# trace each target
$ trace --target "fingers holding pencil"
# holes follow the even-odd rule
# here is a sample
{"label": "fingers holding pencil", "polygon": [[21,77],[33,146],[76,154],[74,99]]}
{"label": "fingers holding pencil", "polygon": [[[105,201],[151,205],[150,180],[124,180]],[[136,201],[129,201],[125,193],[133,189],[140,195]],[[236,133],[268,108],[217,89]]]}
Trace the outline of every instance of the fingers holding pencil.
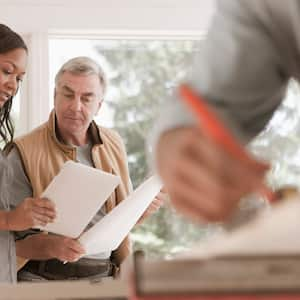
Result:
{"label": "fingers holding pencil", "polygon": [[199,123],[193,127],[179,128],[171,130],[162,135],[157,145],[157,161],[158,169],[169,192],[171,200],[178,210],[195,220],[220,221],[229,217],[239,202],[240,198],[252,192],[262,191],[271,199],[272,193],[264,184],[264,176],[269,168],[269,164],[255,160],[231,134],[221,122],[207,104],[197,97],[186,85],[179,91],[189,108],[193,111],[198,119]]}

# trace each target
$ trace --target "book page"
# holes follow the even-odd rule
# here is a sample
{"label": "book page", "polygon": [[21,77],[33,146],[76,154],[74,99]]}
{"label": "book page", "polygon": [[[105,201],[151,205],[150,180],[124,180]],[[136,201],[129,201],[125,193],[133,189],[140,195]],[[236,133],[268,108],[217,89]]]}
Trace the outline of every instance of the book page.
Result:
{"label": "book page", "polygon": [[77,238],[91,220],[120,182],[119,177],[85,165],[71,161],[67,161],[63,166],[59,173],[53,179],[41,196],[51,200],[55,203],[57,212],[57,217],[53,223],[49,223],[44,227],[39,227],[40,229],[73,238]]}
{"label": "book page", "polygon": [[178,256],[177,259],[201,259],[210,258],[218,256],[237,255],[289,255],[300,254],[300,239],[298,238],[300,227],[300,197],[294,197],[275,204],[268,209],[264,210],[251,222],[231,232],[225,232],[215,235],[210,239],[195,246],[189,251]]}
{"label": "book page", "polygon": [[162,187],[162,184],[157,176],[152,176],[142,184],[130,195],[120,203],[100,221],[82,235],[79,240],[85,248],[87,255],[90,255],[103,252],[115,250],[134,226],[139,219],[158,193]]}

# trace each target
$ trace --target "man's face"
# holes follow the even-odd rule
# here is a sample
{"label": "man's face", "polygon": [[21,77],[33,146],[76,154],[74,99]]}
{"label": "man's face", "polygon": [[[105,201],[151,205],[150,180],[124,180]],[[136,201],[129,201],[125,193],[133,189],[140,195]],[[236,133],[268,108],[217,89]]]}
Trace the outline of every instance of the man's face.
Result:
{"label": "man's face", "polygon": [[98,76],[94,74],[88,75],[76,75],[66,72],[62,74],[55,90],[54,104],[58,125],[61,134],[70,135],[85,134],[90,124],[94,117],[100,109],[103,97],[103,89],[100,83]]}

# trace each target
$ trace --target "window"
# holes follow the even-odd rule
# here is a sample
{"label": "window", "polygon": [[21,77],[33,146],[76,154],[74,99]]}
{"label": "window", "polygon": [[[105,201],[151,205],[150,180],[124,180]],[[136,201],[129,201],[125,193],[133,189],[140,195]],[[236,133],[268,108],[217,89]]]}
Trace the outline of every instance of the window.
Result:
{"label": "window", "polygon": [[299,179],[300,173],[300,134],[299,136],[300,128],[300,104],[299,106],[300,86],[296,81],[291,80],[288,87],[286,97],[264,131],[252,142],[251,148],[255,154],[272,163],[272,167],[269,173],[268,180],[270,186],[277,188],[286,185],[291,185],[296,187],[300,187],[300,183]]}
{"label": "window", "polygon": [[[50,85],[52,94],[54,77],[60,66],[67,60],[73,57],[82,55],[92,57],[104,68],[109,80],[108,90],[105,100],[105,107],[101,110],[95,121],[102,125],[115,128],[121,135],[126,145],[128,155],[130,174],[135,187],[141,183],[149,174],[145,152],[145,140],[160,110],[162,104],[178,81],[184,77],[189,69],[193,52],[198,51],[201,42],[190,40],[100,40],[58,39],[52,38],[50,42]],[[168,256],[190,246],[195,241],[211,232],[217,226],[194,226],[177,215],[171,207],[167,206],[134,230],[132,234],[135,249],[144,249],[151,256]],[[54,98],[51,94],[50,99]]]}
{"label": "window", "polygon": [[[109,84],[104,106],[95,120],[101,125],[114,128],[120,133],[124,140],[127,148],[130,172],[135,187],[141,183],[149,174],[145,153],[145,138],[151,129],[154,120],[157,116],[161,106],[179,80],[184,77],[190,68],[193,52],[198,51],[201,42],[196,40],[121,40],[73,39],[51,38],[50,43],[50,99],[53,99],[54,77],[60,66],[67,60],[76,56],[88,56],[99,62],[108,76]],[[290,184],[299,185],[300,164],[299,139],[299,107],[297,99],[299,95],[299,86],[291,81],[286,99],[268,126],[253,142],[249,148],[259,156],[271,159],[273,167],[268,177],[269,182],[272,187],[277,187],[283,184]],[[217,223],[205,226],[196,226],[177,215],[169,204],[137,228],[132,233],[135,249],[143,249],[149,256],[168,257],[179,251],[189,248],[194,242],[202,239],[222,229]]]}

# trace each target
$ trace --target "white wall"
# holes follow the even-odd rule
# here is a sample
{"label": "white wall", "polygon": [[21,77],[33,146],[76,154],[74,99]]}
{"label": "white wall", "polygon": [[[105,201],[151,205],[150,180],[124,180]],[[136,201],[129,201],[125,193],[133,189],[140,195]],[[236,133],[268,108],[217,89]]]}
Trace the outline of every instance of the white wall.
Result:
{"label": "white wall", "polygon": [[29,48],[30,58],[26,81],[22,87],[21,112],[21,121],[23,132],[27,132],[47,119],[49,111],[49,75],[48,40],[49,34],[84,35],[94,35],[106,37],[126,37],[133,36],[141,38],[154,37],[172,37],[191,38],[196,37],[204,31],[207,27],[214,9],[214,0],[104,0],[0,0],[0,22],[6,24],[25,36]]}

